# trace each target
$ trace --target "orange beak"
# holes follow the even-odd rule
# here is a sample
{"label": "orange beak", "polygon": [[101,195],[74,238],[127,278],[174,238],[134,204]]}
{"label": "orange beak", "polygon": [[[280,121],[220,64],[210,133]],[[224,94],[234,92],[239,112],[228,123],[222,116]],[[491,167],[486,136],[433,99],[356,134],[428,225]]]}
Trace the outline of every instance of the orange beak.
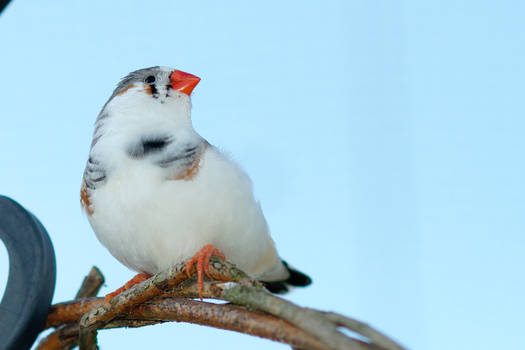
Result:
{"label": "orange beak", "polygon": [[183,72],[178,70],[174,70],[170,76],[170,79],[172,83],[172,88],[189,96],[193,90],[200,81],[200,78],[191,74]]}

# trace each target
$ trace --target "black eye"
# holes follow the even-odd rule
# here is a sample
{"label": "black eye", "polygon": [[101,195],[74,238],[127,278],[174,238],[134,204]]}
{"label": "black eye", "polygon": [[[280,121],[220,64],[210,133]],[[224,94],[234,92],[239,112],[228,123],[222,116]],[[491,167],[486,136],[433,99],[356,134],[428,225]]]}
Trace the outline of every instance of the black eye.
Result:
{"label": "black eye", "polygon": [[147,77],[146,77],[144,81],[144,82],[148,84],[152,84],[155,83],[156,79],[155,76],[151,75]]}

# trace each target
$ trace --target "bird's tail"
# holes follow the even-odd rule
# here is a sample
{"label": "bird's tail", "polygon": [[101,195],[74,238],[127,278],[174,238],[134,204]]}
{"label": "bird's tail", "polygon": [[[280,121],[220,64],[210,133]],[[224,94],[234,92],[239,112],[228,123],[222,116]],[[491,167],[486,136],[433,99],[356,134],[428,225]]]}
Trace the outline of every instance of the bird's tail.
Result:
{"label": "bird's tail", "polygon": [[291,287],[304,287],[310,285],[312,282],[312,278],[288,265],[288,263],[283,260],[282,262],[288,271],[290,275],[286,280],[280,281],[273,281],[271,282],[261,281],[266,288],[271,292],[277,294],[283,294],[289,291]]}

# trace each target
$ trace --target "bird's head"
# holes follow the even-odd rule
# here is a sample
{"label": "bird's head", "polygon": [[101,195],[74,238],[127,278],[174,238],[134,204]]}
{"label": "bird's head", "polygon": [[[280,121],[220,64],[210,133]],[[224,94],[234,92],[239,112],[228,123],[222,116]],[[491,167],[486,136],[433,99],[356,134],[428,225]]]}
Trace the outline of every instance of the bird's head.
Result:
{"label": "bird's head", "polygon": [[180,93],[189,96],[201,79],[188,73],[166,67],[155,66],[150,68],[141,69],[130,73],[122,79],[113,93],[112,98],[125,94],[130,90],[134,92],[145,94],[161,103],[166,101],[169,97],[176,96]]}
{"label": "bird's head", "polygon": [[142,69],[132,72],[122,79],[105,105],[99,118],[106,114],[116,115],[121,114],[128,116],[135,116],[141,119],[148,118],[148,116],[161,117],[166,117],[170,119],[189,119],[189,112],[191,107],[190,96],[193,90],[199,82],[200,78],[188,73],[183,72],[172,68],[155,66],[153,67]]}
{"label": "bird's head", "polygon": [[109,153],[115,153],[114,148],[123,149],[133,142],[146,135],[169,134],[179,136],[194,133],[190,116],[191,106],[190,96],[193,90],[200,80],[198,77],[172,68],[156,66],[135,71],[130,73],[122,79],[102,109],[96,121],[92,148],[96,148],[96,152]]}

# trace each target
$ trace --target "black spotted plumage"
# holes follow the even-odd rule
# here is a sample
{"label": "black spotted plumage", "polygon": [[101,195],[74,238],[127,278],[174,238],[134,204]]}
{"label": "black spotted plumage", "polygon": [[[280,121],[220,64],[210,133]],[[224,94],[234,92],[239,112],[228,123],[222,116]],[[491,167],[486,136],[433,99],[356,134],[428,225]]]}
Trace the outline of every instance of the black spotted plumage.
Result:
{"label": "black spotted plumage", "polygon": [[172,136],[168,135],[164,135],[150,135],[144,136],[138,140],[129,144],[127,151],[128,155],[134,158],[142,158],[150,154],[160,152],[166,149],[166,148],[173,140]]}

